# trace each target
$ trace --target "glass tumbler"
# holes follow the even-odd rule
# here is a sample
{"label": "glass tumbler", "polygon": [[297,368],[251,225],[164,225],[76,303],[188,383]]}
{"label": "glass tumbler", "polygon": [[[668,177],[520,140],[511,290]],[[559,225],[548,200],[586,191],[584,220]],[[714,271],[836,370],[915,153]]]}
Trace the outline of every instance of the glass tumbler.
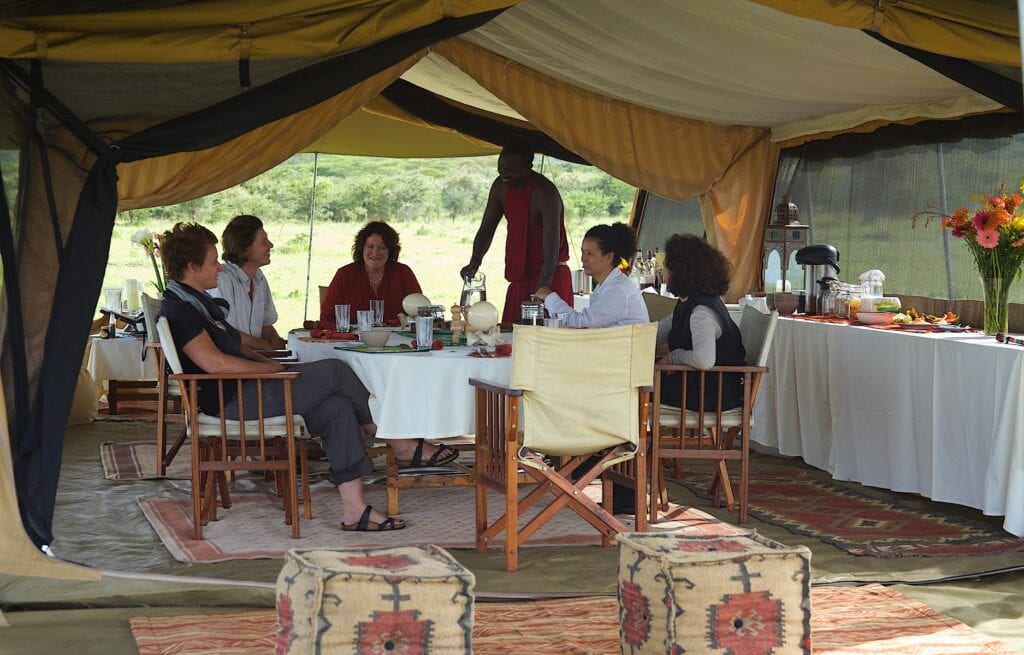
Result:
{"label": "glass tumbler", "polygon": [[350,305],[346,304],[338,304],[334,306],[336,323],[336,330],[344,332],[349,330],[351,326],[350,319]]}
{"label": "glass tumbler", "polygon": [[373,312],[370,310],[359,310],[356,312],[357,316],[357,327],[360,332],[371,331],[373,327]]}
{"label": "glass tumbler", "polygon": [[382,327],[384,324],[384,300],[372,299],[370,301],[370,309],[373,314],[373,325],[377,327]]}
{"label": "glass tumbler", "polygon": [[434,320],[432,316],[417,316],[415,320],[415,330],[417,346],[417,350],[423,351],[432,349],[433,335],[433,324]]}

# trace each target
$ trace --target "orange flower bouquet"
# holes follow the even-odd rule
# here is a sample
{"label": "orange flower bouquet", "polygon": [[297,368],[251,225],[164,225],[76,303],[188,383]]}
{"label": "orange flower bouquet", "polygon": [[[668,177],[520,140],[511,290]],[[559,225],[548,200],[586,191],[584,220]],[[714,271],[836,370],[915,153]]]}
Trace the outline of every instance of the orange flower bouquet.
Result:
{"label": "orange flower bouquet", "polygon": [[[1013,281],[1021,276],[1021,267],[1024,262],[1024,212],[1021,193],[1006,194],[1005,185],[1001,185],[998,192],[992,195],[976,195],[971,198],[981,207],[973,211],[966,208],[958,208],[951,216],[941,215],[941,228],[949,229],[952,235],[965,243],[973,257],[982,280],[985,297],[984,330],[986,334],[998,334],[1007,332],[1009,291]],[[924,211],[914,215],[915,220],[921,214],[937,214],[933,211]],[[1024,192],[1024,181],[1020,189]]]}

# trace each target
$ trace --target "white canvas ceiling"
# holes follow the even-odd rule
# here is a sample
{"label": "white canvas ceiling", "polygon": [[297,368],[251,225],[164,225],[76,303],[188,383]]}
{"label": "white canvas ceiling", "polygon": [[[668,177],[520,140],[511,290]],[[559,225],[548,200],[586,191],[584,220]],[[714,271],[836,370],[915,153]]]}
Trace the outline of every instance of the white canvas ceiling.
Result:
{"label": "white canvas ceiling", "polygon": [[[945,118],[995,110],[1000,106],[859,31],[792,16],[746,0],[645,0],[639,4],[613,0],[529,0],[510,9],[486,25],[460,38],[566,83],[611,97],[679,116],[723,124],[772,127],[774,141],[806,134],[847,129],[872,120],[899,120],[912,117]],[[432,55],[403,76],[406,80],[458,102],[516,118],[518,114],[448,63]]]}

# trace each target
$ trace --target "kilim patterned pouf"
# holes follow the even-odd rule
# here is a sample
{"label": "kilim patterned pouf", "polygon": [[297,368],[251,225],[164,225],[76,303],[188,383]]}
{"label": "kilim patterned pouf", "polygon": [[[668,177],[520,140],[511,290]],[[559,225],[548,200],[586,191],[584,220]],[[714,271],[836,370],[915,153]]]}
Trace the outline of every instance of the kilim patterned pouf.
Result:
{"label": "kilim patterned pouf", "polygon": [[620,630],[622,653],[630,655],[651,654],[761,654],[810,653],[810,551],[805,547],[788,547],[752,532],[737,536],[691,536],[635,533],[619,535],[618,595],[620,603]]}
{"label": "kilim patterned pouf", "polygon": [[332,550],[289,550],[277,581],[277,605],[279,625],[276,655],[345,653],[372,655],[395,653],[434,655],[466,655],[472,652],[472,627],[475,577],[445,551],[435,546]]}

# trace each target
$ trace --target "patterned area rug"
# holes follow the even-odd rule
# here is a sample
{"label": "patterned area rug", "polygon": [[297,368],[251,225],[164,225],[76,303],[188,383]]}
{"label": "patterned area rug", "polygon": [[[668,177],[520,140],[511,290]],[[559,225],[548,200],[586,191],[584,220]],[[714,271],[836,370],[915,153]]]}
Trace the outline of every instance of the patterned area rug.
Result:
{"label": "patterned area rug", "polygon": [[[152,441],[137,441],[133,442],[105,442],[100,445],[100,456],[105,479],[119,481],[158,479],[156,468],[156,444]],[[190,445],[186,441],[168,467],[163,478],[187,480],[191,478],[191,458]],[[312,460],[308,462],[310,474],[314,480],[326,476],[329,466],[327,461]],[[246,472],[238,475],[247,476]]]}
{"label": "patterned area rug", "polygon": [[[806,469],[770,467],[751,470],[749,484],[750,514],[768,523],[782,527],[796,534],[812,536],[855,555],[887,558],[900,557],[934,557],[995,555],[1024,550],[1024,541],[988,524],[935,513],[924,513],[895,501],[876,498],[851,489]],[[706,498],[711,474],[701,471],[687,470],[686,479],[678,481],[695,493]]]}
{"label": "patterned area rug", "polygon": [[[254,493],[232,493],[232,508],[218,512],[219,519],[203,527],[203,540],[192,540],[191,500],[156,499],[138,500],[144,514],[174,558],[186,563],[282,557],[289,548],[380,547],[431,544],[451,548],[473,548],[475,544],[475,494],[471,488],[463,487],[409,489],[400,491],[400,504],[407,528],[397,531],[359,533],[341,531],[341,506],[336,490],[332,487],[312,491],[313,519],[300,521],[302,539],[292,540],[279,500],[269,495]],[[563,510],[522,545],[527,546],[549,546],[569,544],[596,544],[601,541],[596,530],[571,510]],[[696,509],[675,507],[670,515],[655,526],[656,531],[684,531],[689,534],[733,535],[742,531]],[[367,486],[365,490],[367,502],[378,508],[387,507],[384,488]],[[489,493],[489,516],[498,517],[504,513],[504,496]],[[520,518],[522,525],[539,512],[543,501]],[[587,491],[599,499],[600,487],[594,485]],[[619,516],[628,527],[632,527],[632,516]],[[492,541],[492,548],[500,547],[502,539]]]}
{"label": "patterned area rug", "polygon": [[[151,479],[158,479],[156,468],[156,445],[154,441],[138,441],[136,442],[103,442],[100,447],[100,456],[105,479],[123,481]],[[187,442],[180,450],[167,468],[165,478],[172,479],[191,479],[191,455]]]}
{"label": "patterned area rug", "polygon": [[[962,655],[1011,655],[1013,651],[997,640],[986,637],[966,625],[900,593],[878,585],[859,587],[812,587],[812,647],[817,655],[850,655],[864,653],[895,655],[957,654]],[[540,655],[572,653],[620,654],[617,599],[606,597],[491,603],[478,602],[474,607],[473,650],[477,655]],[[276,636],[276,611],[258,610],[238,613],[184,615],[164,617],[131,617],[130,624],[140,655],[269,655],[274,652]]]}

